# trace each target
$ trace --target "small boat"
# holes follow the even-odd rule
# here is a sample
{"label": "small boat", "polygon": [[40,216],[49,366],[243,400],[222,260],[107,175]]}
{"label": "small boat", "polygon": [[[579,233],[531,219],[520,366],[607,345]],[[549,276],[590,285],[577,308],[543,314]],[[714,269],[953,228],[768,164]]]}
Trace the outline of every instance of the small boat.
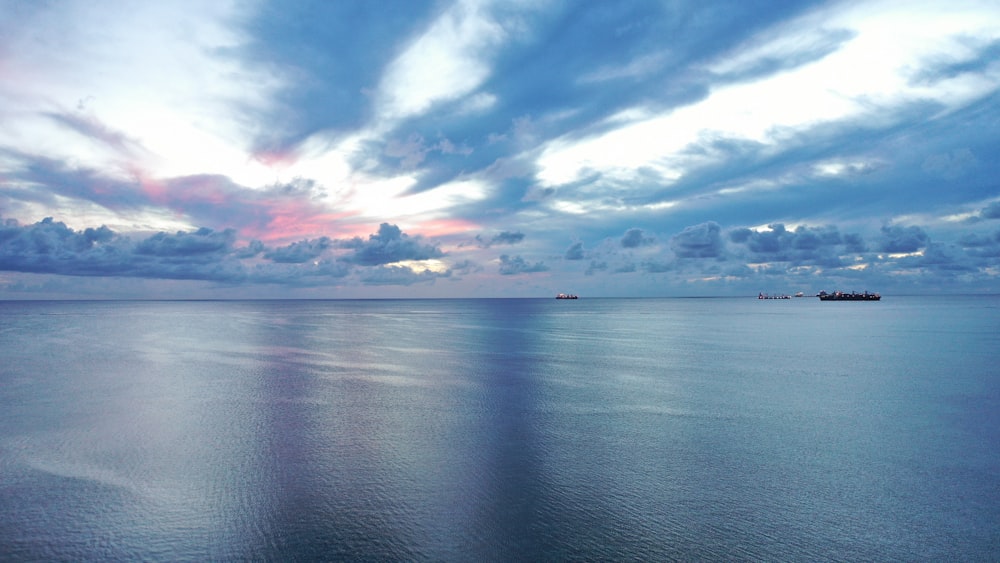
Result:
{"label": "small boat", "polygon": [[578,299],[578,296],[574,294],[559,293],[558,295],[557,293],[556,299]]}
{"label": "small boat", "polygon": [[880,294],[876,293],[870,293],[866,291],[863,293],[858,293],[854,292],[848,293],[837,291],[833,293],[828,293],[825,291],[820,291],[817,295],[821,301],[880,301]]}

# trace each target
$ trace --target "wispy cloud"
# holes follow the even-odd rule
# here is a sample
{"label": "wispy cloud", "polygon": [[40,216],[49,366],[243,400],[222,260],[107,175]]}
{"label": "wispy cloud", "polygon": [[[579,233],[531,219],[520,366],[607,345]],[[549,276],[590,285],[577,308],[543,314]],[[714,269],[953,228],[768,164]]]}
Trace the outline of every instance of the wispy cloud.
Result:
{"label": "wispy cloud", "polygon": [[0,25],[0,210],[4,219],[0,253],[0,291],[45,292],[48,276],[72,276],[86,293],[101,279],[133,280],[132,291],[147,280],[182,280],[196,291],[215,285],[309,295],[503,295],[566,290],[635,295],[698,292],[756,293],[758,285],[864,282],[869,287],[989,289],[1000,275],[997,140],[1000,136],[1000,7],[989,1],[784,2],[770,7],[733,3],[724,10],[702,2],[587,4],[462,0],[381,5],[301,2],[137,3],[67,1],[56,3],[14,3]]}

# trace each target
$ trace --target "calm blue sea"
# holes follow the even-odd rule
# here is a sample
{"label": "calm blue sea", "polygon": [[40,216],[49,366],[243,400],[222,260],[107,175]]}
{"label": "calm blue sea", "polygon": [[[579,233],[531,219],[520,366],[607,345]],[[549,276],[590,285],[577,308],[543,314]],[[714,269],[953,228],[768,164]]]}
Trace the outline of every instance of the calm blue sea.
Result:
{"label": "calm blue sea", "polygon": [[820,302],[816,297],[769,302],[750,298],[669,299],[130,302],[0,302],[0,560],[374,560],[491,561],[566,560],[999,560],[1000,539],[1000,297],[885,297],[878,303]]}

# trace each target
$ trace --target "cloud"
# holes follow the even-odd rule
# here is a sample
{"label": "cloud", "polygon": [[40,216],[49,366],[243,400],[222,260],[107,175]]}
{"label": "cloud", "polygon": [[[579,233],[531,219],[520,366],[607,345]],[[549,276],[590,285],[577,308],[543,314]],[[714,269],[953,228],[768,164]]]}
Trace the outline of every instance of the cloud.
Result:
{"label": "cloud", "polygon": [[978,160],[970,149],[964,148],[955,150],[941,154],[935,154],[930,156],[925,159],[922,165],[922,170],[929,173],[937,175],[945,179],[952,180],[956,179],[966,174],[973,168],[978,165]]}
{"label": "cloud", "polygon": [[[593,289],[634,294],[763,277],[801,281],[813,275],[931,285],[954,275],[990,287],[999,275],[995,223],[999,216],[996,146],[1000,84],[1000,6],[984,1],[898,3],[891,0],[715,6],[665,2],[569,5],[551,2],[468,0],[400,4],[389,10],[347,3],[284,2],[199,4],[190,0],[136,7],[114,0],[95,7],[81,0],[16,4],[14,17],[0,23],[5,50],[0,70],[0,210],[22,223],[5,223],[0,252],[6,271],[116,277],[109,285],[137,287],[152,278],[201,280],[221,284],[349,287],[343,295],[376,295],[354,287],[420,284],[451,273],[448,284],[418,288],[422,296],[516,294],[525,281],[513,275],[552,271],[552,280],[588,276]],[[19,279],[42,279],[13,273],[0,277],[0,290]],[[504,250],[499,271],[481,268]],[[97,288],[98,279],[59,282]]]}
{"label": "cloud", "polygon": [[723,242],[721,236],[721,226],[717,223],[711,221],[686,228],[681,232],[671,238],[670,245],[676,256],[680,258],[712,258],[719,257],[723,250]]}
{"label": "cloud", "polygon": [[360,277],[361,281],[368,285],[401,285],[405,286],[417,283],[433,283],[439,278],[446,278],[451,276],[451,269],[443,272],[437,272],[427,269],[416,271],[408,267],[398,266],[379,266],[366,270]]}
{"label": "cloud", "polygon": [[820,265],[831,268],[841,267],[843,263],[841,257],[842,253],[863,252],[865,248],[863,238],[856,234],[842,235],[835,226],[810,227],[801,226],[789,231],[781,222],[769,226],[767,230],[759,230],[744,228],[735,229],[729,232],[729,240],[735,244],[743,247],[747,250],[746,259],[753,263],[789,262],[788,267],[807,265]]}
{"label": "cloud", "polygon": [[486,2],[458,1],[444,12],[389,65],[381,81],[377,105],[382,120],[392,121],[406,118],[423,113],[436,104],[461,98],[472,93],[487,79],[491,71],[488,60],[495,50],[509,35],[502,22],[494,18]]}
{"label": "cloud", "polygon": [[[656,260],[648,260],[641,263],[641,270],[648,273],[662,273],[671,271],[675,269],[675,265],[669,262]],[[633,264],[627,264],[622,269],[616,270],[616,272],[625,273],[629,273],[635,271],[637,267]]]}
{"label": "cloud", "polygon": [[585,254],[583,246],[583,243],[578,241],[574,243],[565,251],[564,256],[565,260],[581,260],[585,258]]}
{"label": "cloud", "polygon": [[475,239],[479,242],[479,246],[483,248],[488,248],[494,245],[511,245],[519,243],[523,241],[525,237],[524,233],[513,231],[503,231],[493,236],[488,240],[484,240],[481,235],[477,235]]}
{"label": "cloud", "polygon": [[137,254],[156,256],[163,258],[175,258],[187,260],[201,260],[210,259],[214,256],[231,252],[235,237],[235,231],[230,229],[220,232],[216,232],[208,228],[202,228],[190,233],[180,231],[174,234],[157,233],[142,241],[134,247]]}
{"label": "cloud", "polygon": [[[235,233],[232,229],[220,231],[204,228],[189,232],[157,233],[135,242],[132,238],[118,234],[105,226],[77,231],[50,217],[34,224],[22,225],[12,218],[0,222],[0,271],[56,274],[69,276],[191,280],[199,280],[235,284],[278,284],[292,286],[323,285],[325,279],[346,277],[351,270],[347,264],[328,259],[315,260],[323,250],[332,246],[330,241],[304,241],[268,251],[260,241],[253,241],[246,246],[234,247]],[[272,263],[249,263],[243,262],[263,253]],[[308,266],[298,266],[308,260]]]}
{"label": "cloud", "polygon": [[452,265],[449,270],[453,273],[459,275],[464,275],[483,271],[483,267],[479,264],[470,260],[462,260]]}
{"label": "cloud", "polygon": [[[912,75],[937,60],[972,62],[991,55],[987,46],[1000,37],[1000,10],[984,10],[982,4],[962,3],[953,7],[924,2],[917,7],[890,2],[854,3],[834,2],[770,28],[719,56],[716,62],[708,64],[709,75],[701,79],[707,95],[665,107],[646,102],[622,108],[588,130],[572,132],[545,142],[538,153],[536,177],[540,188],[588,183],[588,191],[574,190],[574,205],[585,206],[606,200],[609,191],[642,197],[649,190],[675,185],[703,170],[758,158],[774,159],[830,135],[869,134],[912,120],[915,108],[946,113],[975,105],[1000,89],[1000,66],[987,63],[982,72],[961,72],[936,77],[932,83],[914,83]],[[973,164],[969,152],[960,149],[928,164],[934,169],[950,175]],[[790,68],[776,62],[794,60]],[[892,25],[892,39],[884,33]]]}
{"label": "cloud", "polygon": [[116,234],[106,227],[76,231],[49,217],[35,224],[22,226],[16,221],[7,219],[0,231],[0,270],[80,276],[116,276],[171,279],[197,279],[221,281],[232,281],[243,277],[242,269],[236,261],[228,258],[232,241],[232,232],[216,233],[210,230],[173,234],[159,233],[136,245],[130,239]]}
{"label": "cloud", "polygon": [[515,275],[525,273],[534,273],[548,271],[549,267],[542,262],[537,262],[530,264],[520,256],[511,257],[507,255],[501,255],[499,258],[500,262],[499,273],[502,275]]}
{"label": "cloud", "polygon": [[651,244],[655,242],[655,238],[651,237],[645,235],[643,230],[638,228],[632,228],[627,230],[620,241],[621,246],[627,248],[635,248]]}
{"label": "cloud", "polygon": [[353,255],[346,257],[345,261],[367,266],[385,265],[407,260],[424,260],[441,257],[443,253],[436,245],[422,242],[422,237],[412,237],[403,233],[398,226],[382,223],[377,234],[369,235],[367,242],[357,237],[341,243],[341,247],[354,249]]}
{"label": "cloud", "polygon": [[881,236],[878,247],[881,252],[894,253],[910,253],[915,252],[927,246],[930,240],[926,232],[921,228],[917,226],[913,226],[905,227],[897,225],[886,225],[881,228]]}
{"label": "cloud", "polygon": [[430,149],[426,145],[422,136],[415,133],[409,136],[405,141],[390,140],[386,145],[384,152],[387,156],[400,159],[401,166],[406,169],[411,169],[423,162]]}
{"label": "cloud", "polygon": [[[185,0],[160,4],[136,4],[113,1],[96,4],[71,0],[55,4],[39,3],[18,10],[17,25],[3,25],[5,51],[14,53],[0,69],[6,137],[27,153],[44,153],[56,160],[88,162],[93,168],[121,170],[123,155],[141,159],[161,177],[213,172],[235,177],[248,169],[245,154],[227,141],[246,137],[253,127],[246,114],[269,108],[272,96],[284,82],[277,69],[265,68],[234,56],[247,38],[237,24],[245,18],[247,7],[225,2],[206,4]],[[76,114],[68,113],[65,106],[76,104]]]}
{"label": "cloud", "polygon": [[[962,237],[958,240],[958,245],[963,248],[966,254],[972,257],[983,259],[993,259],[1000,258],[1000,230],[987,235],[968,234]],[[992,262],[984,261],[983,266],[989,266]]]}
{"label": "cloud", "polygon": [[332,246],[332,241],[327,237],[321,237],[321,238],[296,242],[283,247],[276,248],[264,253],[264,257],[278,263],[302,263],[313,261],[320,256]]}
{"label": "cloud", "polygon": [[987,206],[981,210],[980,214],[982,218],[987,219],[1000,219],[1000,201],[996,201]]}

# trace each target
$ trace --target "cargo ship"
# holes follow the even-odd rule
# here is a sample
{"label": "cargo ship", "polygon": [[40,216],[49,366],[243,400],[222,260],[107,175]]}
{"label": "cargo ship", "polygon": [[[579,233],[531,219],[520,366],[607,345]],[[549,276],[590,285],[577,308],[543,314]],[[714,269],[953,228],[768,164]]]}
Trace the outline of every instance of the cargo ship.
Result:
{"label": "cargo ship", "polygon": [[837,291],[833,293],[827,293],[826,291],[822,291],[816,295],[823,301],[880,301],[880,294],[876,293],[870,293],[866,291],[863,293],[858,293],[854,292],[848,293]]}
{"label": "cargo ship", "polygon": [[558,295],[557,293],[556,299],[578,299],[578,296],[574,294],[559,293]]}

